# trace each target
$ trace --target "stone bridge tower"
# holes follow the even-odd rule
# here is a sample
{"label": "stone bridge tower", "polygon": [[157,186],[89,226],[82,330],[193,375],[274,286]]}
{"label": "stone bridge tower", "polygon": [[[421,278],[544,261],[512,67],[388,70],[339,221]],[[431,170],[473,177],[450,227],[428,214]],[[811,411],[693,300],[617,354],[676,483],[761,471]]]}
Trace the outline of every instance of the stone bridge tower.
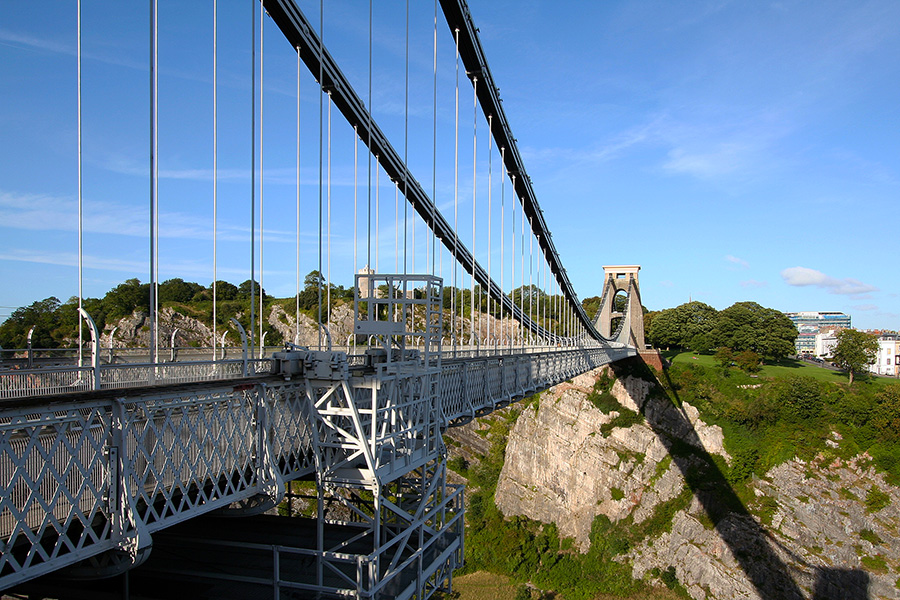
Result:
{"label": "stone bridge tower", "polygon": [[[600,308],[594,322],[596,329],[605,337],[644,350],[645,346],[642,308],[638,280],[639,265],[613,265],[604,267],[604,287]],[[620,300],[617,307],[616,297],[621,293],[625,294],[624,306]],[[617,327],[613,330],[613,321],[621,317]]]}

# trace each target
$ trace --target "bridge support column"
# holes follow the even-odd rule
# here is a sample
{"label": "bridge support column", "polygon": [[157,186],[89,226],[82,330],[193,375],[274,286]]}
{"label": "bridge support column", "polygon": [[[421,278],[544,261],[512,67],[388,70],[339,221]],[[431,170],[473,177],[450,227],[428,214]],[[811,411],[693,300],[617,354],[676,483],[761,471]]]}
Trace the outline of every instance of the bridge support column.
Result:
{"label": "bridge support column", "polygon": [[440,398],[441,279],[429,276],[379,275],[369,273],[357,277],[355,334],[374,338],[379,345],[366,351],[364,368],[349,368],[347,355],[341,352],[307,352],[302,368],[308,397],[308,407],[315,431],[313,446],[316,459],[318,530],[315,583],[299,586],[320,593],[354,594],[360,598],[427,598],[439,589],[447,589],[452,571],[462,563],[463,523],[463,488],[446,484],[446,452],[441,433],[443,422]]}
{"label": "bridge support column", "polygon": [[639,265],[616,265],[612,266],[604,266],[604,287],[599,311],[595,319],[595,326],[602,336],[642,350],[645,346],[643,322],[643,311],[641,303],[638,279]]}

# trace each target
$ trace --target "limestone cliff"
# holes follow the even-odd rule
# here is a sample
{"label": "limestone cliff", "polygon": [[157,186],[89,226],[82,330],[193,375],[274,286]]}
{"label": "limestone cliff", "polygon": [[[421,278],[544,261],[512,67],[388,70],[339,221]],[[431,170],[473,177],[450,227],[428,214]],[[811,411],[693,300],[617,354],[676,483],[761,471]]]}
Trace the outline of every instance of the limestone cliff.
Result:
{"label": "limestone cliff", "polygon": [[[620,558],[633,564],[633,577],[653,580],[670,568],[692,598],[749,599],[798,598],[868,600],[878,598],[900,598],[900,490],[887,484],[864,456],[848,462],[821,457],[812,463],[790,460],[749,483],[752,498],[743,505],[730,489],[712,495],[709,486],[729,487],[723,478],[707,477],[698,485],[695,470],[709,467],[696,456],[717,455],[728,462],[721,428],[704,424],[695,408],[687,404],[677,409],[646,380],[629,376],[615,382],[608,391],[624,409],[602,411],[588,397],[602,371],[597,371],[546,391],[537,404],[524,410],[511,430],[495,499],[502,512],[557,524],[561,535],[572,537],[581,551],[588,550],[591,525],[597,514],[635,527],[656,514],[659,507],[687,494],[690,499],[681,505],[663,531],[642,539]],[[711,498],[732,498],[739,508],[720,509]],[[627,408],[644,416],[624,421],[625,427],[617,426]],[[676,452],[681,442],[692,444],[699,454]],[[874,506],[865,500],[874,494],[882,500]],[[829,444],[838,445],[841,440],[835,435]]]}

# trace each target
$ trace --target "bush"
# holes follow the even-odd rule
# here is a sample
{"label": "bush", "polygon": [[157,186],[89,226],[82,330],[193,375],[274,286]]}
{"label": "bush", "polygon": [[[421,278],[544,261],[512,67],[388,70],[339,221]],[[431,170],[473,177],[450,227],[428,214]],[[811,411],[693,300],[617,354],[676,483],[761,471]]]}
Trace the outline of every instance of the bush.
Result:
{"label": "bush", "polygon": [[783,415],[789,419],[811,419],[821,416],[824,403],[823,399],[822,384],[811,377],[797,376],[791,376],[777,382],[774,391],[774,400],[782,407]]}
{"label": "bush", "polygon": [[735,361],[738,367],[749,373],[755,373],[761,371],[761,356],[755,352],[748,350],[736,354]]}
{"label": "bush", "polygon": [[890,497],[876,486],[873,485],[868,491],[866,496],[865,503],[868,513],[874,513],[880,511],[891,503]]}

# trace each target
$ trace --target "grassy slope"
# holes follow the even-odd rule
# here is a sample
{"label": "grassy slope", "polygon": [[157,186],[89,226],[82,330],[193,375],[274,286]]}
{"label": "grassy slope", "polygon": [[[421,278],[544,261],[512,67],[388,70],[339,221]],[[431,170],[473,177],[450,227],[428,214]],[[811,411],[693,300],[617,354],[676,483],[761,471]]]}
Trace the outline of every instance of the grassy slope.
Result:
{"label": "grassy slope", "polygon": [[[458,600],[514,600],[518,584],[508,577],[483,571],[479,571],[454,578],[453,583],[454,594],[458,594]],[[664,588],[654,588],[642,592],[638,595],[626,596],[611,596],[604,594],[595,597],[594,600],[677,600],[681,598],[674,592]],[[533,597],[537,596],[536,592],[532,592]]]}
{"label": "grassy slope", "polygon": [[[817,380],[835,383],[848,383],[848,376],[843,372],[817,366],[801,361],[790,359],[785,359],[775,364],[765,364],[758,374],[760,377],[777,378],[793,375],[811,377]],[[714,368],[719,367],[712,354],[701,354],[690,352],[668,351],[662,353],[665,358],[675,364],[692,364]],[[898,380],[890,378],[873,376],[868,378],[873,384],[881,386]],[[755,379],[743,374],[749,384]],[[733,368],[734,373],[739,372]]]}

